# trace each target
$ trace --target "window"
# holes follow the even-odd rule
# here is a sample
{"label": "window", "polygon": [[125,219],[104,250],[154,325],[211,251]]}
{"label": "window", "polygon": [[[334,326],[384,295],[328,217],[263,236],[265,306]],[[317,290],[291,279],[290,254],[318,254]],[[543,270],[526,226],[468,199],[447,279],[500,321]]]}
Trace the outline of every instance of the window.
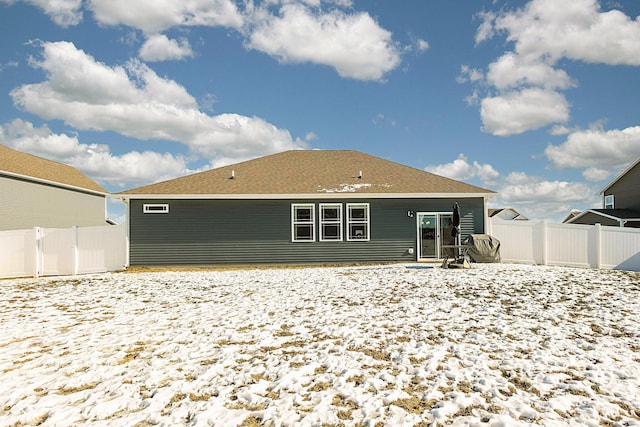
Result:
{"label": "window", "polygon": [[369,204],[347,204],[347,240],[357,240],[368,241],[370,237],[369,234],[370,227]]}
{"label": "window", "polygon": [[143,204],[143,213],[147,214],[150,213],[159,213],[164,214],[169,213],[169,205],[167,204]]}
{"label": "window", "polygon": [[315,210],[313,204],[292,204],[292,240],[295,242],[311,242],[315,241]]}
{"label": "window", "polygon": [[604,200],[604,209],[614,209],[614,195],[605,195]]}
{"label": "window", "polygon": [[342,204],[320,204],[320,241],[342,241]]}

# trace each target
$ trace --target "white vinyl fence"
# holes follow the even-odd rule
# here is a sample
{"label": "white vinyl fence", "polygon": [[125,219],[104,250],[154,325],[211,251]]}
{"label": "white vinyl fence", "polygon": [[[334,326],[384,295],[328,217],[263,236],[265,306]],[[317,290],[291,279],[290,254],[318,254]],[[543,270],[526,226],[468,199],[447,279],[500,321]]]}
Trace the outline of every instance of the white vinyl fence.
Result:
{"label": "white vinyl fence", "polygon": [[640,229],[603,226],[599,225],[584,225],[526,221],[509,221],[490,219],[488,233],[500,240],[500,251],[502,260],[506,262],[519,262],[536,264],[631,270],[640,271]]}
{"label": "white vinyl fence", "polygon": [[116,226],[76,227],[62,229],[37,227],[33,229],[25,230],[0,231],[0,278],[24,277],[31,276],[72,275],[123,270],[126,263],[127,242],[125,225],[114,225]]}

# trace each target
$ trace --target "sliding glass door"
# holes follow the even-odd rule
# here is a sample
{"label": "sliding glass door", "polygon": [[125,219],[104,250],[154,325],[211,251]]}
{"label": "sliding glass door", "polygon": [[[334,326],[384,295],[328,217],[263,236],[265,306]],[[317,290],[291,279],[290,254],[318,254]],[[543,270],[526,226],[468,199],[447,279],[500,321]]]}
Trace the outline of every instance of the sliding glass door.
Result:
{"label": "sliding glass door", "polygon": [[447,256],[452,257],[454,252],[451,248],[442,248],[443,245],[451,245],[455,244],[455,240],[451,235],[453,219],[452,213],[419,212],[417,215],[417,226],[418,260],[439,259]]}

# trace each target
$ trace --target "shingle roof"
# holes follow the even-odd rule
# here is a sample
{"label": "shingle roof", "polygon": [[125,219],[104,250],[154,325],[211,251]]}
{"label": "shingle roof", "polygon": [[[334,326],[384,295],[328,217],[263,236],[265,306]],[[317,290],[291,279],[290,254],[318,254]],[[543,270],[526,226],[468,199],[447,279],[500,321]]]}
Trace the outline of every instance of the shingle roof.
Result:
{"label": "shingle roof", "polygon": [[106,190],[76,169],[70,166],[18,151],[12,149],[0,144],[0,170],[8,173],[56,183],[64,185],[103,193],[107,193]]}
{"label": "shingle roof", "polygon": [[611,219],[617,221],[640,221],[640,212],[638,211],[627,209],[589,209],[582,212],[565,221],[568,223],[574,223],[578,220],[584,216],[591,214]]}
{"label": "shingle roof", "polygon": [[589,211],[599,214],[609,216],[614,218],[623,220],[628,219],[640,219],[640,212],[635,210],[627,209],[590,209]]}
{"label": "shingle roof", "polygon": [[397,194],[419,193],[424,194],[460,193],[477,194],[492,194],[492,191],[369,155],[357,151],[341,150],[292,150],[159,183],[124,191],[117,194],[124,195],[230,195],[328,194],[332,193]]}

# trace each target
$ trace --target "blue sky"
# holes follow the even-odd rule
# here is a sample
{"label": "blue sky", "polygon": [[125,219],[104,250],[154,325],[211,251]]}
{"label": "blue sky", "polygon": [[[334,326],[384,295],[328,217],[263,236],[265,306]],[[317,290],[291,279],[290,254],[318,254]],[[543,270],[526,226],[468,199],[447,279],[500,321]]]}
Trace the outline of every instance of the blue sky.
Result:
{"label": "blue sky", "polygon": [[[560,220],[572,210],[601,206],[599,191],[640,154],[640,2],[633,0],[428,1],[420,0],[192,0],[0,0],[0,144],[75,166],[113,192],[290,149],[353,149],[498,191],[490,206],[512,207],[532,219]],[[110,203],[110,216],[121,217],[123,207]]]}

